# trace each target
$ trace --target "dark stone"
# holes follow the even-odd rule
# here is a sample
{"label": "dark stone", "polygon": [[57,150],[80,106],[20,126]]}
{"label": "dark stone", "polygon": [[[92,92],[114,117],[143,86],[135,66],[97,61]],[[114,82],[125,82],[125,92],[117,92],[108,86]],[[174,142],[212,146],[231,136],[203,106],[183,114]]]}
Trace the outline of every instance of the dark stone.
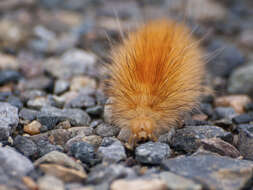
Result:
{"label": "dark stone", "polygon": [[23,108],[19,113],[19,117],[25,120],[32,121],[36,119],[38,114],[38,111],[25,108]]}
{"label": "dark stone", "polygon": [[10,82],[18,82],[22,77],[20,73],[14,70],[3,70],[1,71],[0,72],[0,85],[3,85]]}
{"label": "dark stone", "polygon": [[249,112],[252,111],[253,111],[253,102],[246,104],[245,107],[245,111]]}
{"label": "dark stone", "polygon": [[236,124],[241,124],[248,123],[252,121],[253,121],[253,114],[243,114],[236,116],[232,118],[232,121]]}
{"label": "dark stone", "polygon": [[161,162],[171,156],[171,152],[170,148],[167,144],[158,142],[156,143],[152,142],[148,142],[146,143],[141,145],[136,148],[135,152],[136,160],[141,163],[148,164],[161,164]]}
{"label": "dark stone", "polygon": [[245,59],[243,55],[239,50],[238,48],[231,44],[227,44],[223,41],[213,40],[208,47],[208,51],[212,53],[220,49],[224,50],[219,54],[209,61],[207,65],[212,74],[216,76],[227,77],[231,74],[233,70],[241,65],[245,62]]}
{"label": "dark stone", "polygon": [[238,142],[237,146],[240,152],[245,159],[248,159],[253,160],[253,129],[253,125],[247,124],[243,124],[238,126],[239,133]]}
{"label": "dark stone", "polygon": [[39,157],[41,157],[48,153],[52,151],[58,151],[62,152],[63,150],[64,149],[60,147],[52,144],[47,140],[42,139],[38,139],[40,140],[34,142],[37,144],[39,155]]}
{"label": "dark stone", "polygon": [[230,143],[232,143],[233,139],[233,137],[231,133],[225,131],[221,128],[214,126],[188,126],[184,128],[176,130],[176,134],[172,137],[171,147],[178,151],[190,152],[194,152],[195,151],[199,148],[200,144],[200,140],[203,139],[213,138],[215,137],[220,138]]}
{"label": "dark stone", "polygon": [[211,104],[206,103],[202,103],[201,105],[200,103],[200,110],[209,117],[211,117],[213,113],[213,110]]}
{"label": "dark stone", "polygon": [[98,116],[102,114],[103,112],[103,107],[99,105],[96,105],[98,106],[88,108],[87,107],[86,112],[91,115]]}
{"label": "dark stone", "polygon": [[18,108],[19,110],[22,109],[23,105],[22,101],[17,97],[15,96],[9,96],[7,100],[8,102],[9,103],[14,106]]}
{"label": "dark stone", "polygon": [[77,126],[88,125],[91,119],[90,118],[87,113],[79,109],[63,109],[63,110],[52,107],[43,107],[37,118],[40,122],[42,125],[46,125],[49,129],[51,129],[59,122],[65,121],[66,120],[70,121],[71,125],[73,126]]}
{"label": "dark stone", "polygon": [[87,164],[92,165],[97,162],[94,146],[85,142],[75,142],[77,143],[72,144],[70,150],[70,154],[74,156],[77,160],[78,159]]}
{"label": "dark stone", "polygon": [[235,114],[236,116],[236,113],[234,109],[230,107],[218,107],[214,109],[213,118],[215,120],[226,118],[232,118]]}
{"label": "dark stone", "polygon": [[200,183],[206,188],[203,189],[231,190],[237,190],[242,188],[246,186],[249,181],[252,177],[253,171],[253,162],[243,160],[233,159],[229,157],[219,156],[215,154],[209,153],[198,153],[191,156],[183,156],[175,158],[170,159],[163,162],[162,165],[163,169],[168,170],[173,173],[192,179]]}
{"label": "dark stone", "polygon": [[19,135],[15,137],[14,142],[14,147],[20,152],[27,157],[31,157],[29,158],[35,157],[38,152],[37,145],[31,140],[27,137],[21,136]]}

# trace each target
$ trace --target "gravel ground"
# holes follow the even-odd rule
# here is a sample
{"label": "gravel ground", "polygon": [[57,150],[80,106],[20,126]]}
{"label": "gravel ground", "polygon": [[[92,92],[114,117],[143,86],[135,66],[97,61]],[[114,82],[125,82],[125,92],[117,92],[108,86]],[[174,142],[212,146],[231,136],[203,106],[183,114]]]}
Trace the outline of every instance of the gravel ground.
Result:
{"label": "gravel ground", "polygon": [[[0,0],[0,190],[147,190],[253,190],[253,185],[253,4],[251,0],[138,0],[106,0]],[[206,50],[207,64],[207,81],[215,91],[215,95],[204,97],[198,111],[194,111],[184,119],[184,127],[160,136],[158,142],[149,142],[141,143],[133,150],[126,145],[128,130],[121,130],[110,124],[110,109],[105,104],[107,100],[102,90],[102,84],[105,74],[101,65],[109,63],[108,54],[111,43],[118,42],[121,38],[119,26],[124,33],[129,31],[145,20],[162,17],[183,20],[191,27],[195,36],[202,40],[202,46]]]}

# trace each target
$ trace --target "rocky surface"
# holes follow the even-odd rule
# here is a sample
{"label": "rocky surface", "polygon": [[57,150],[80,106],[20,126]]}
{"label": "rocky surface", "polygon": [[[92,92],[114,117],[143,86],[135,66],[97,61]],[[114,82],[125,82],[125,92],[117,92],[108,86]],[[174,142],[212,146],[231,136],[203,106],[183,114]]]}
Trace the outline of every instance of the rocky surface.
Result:
{"label": "rocky surface", "polygon": [[[131,1],[99,0],[0,0],[0,7],[0,167],[0,190],[160,190],[252,190],[253,178],[253,56],[253,5],[251,0],[238,1],[194,0],[135,0]],[[183,18],[195,37],[199,40],[205,52],[204,58],[207,63],[206,84],[211,86],[215,92],[203,98],[197,108],[180,120],[180,127],[157,136],[158,142],[140,142],[133,148],[128,143],[130,132],[128,128],[119,129],[110,122],[112,114],[110,104],[112,100],[105,96],[103,92],[104,86],[103,82],[107,77],[103,66],[110,62],[109,55],[111,45],[121,41],[121,36],[132,30],[145,20],[170,17],[179,20]]]}

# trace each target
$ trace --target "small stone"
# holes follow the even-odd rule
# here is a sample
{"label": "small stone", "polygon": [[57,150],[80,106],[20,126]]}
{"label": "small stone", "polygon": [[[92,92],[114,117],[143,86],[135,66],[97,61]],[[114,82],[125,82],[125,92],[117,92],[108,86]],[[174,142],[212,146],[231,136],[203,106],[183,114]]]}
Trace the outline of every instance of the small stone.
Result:
{"label": "small stone", "polygon": [[31,140],[27,137],[21,136],[19,135],[15,137],[14,142],[14,147],[25,156],[28,157],[35,157],[38,152],[37,145]]}
{"label": "small stone", "polygon": [[114,126],[104,123],[100,124],[96,127],[95,132],[98,135],[102,137],[109,137],[116,136],[118,134],[119,130],[119,128],[117,128]]}
{"label": "small stone", "polygon": [[196,183],[192,180],[188,179],[170,172],[161,172],[160,175],[161,179],[165,182],[168,188],[172,190],[202,190],[202,185]]}
{"label": "small stone", "polygon": [[45,106],[49,106],[50,104],[47,98],[45,97],[37,97],[34,99],[32,99],[27,102],[27,106],[32,109],[38,109],[38,110]]}
{"label": "small stone", "polygon": [[39,134],[42,126],[38,121],[34,120],[33,122],[29,123],[29,124],[24,126],[24,132],[29,133],[27,134],[34,135]]}
{"label": "small stone", "polygon": [[31,177],[25,176],[22,178],[23,183],[31,190],[35,190],[38,189],[38,185],[36,183]]}
{"label": "small stone", "polygon": [[3,70],[1,71],[0,72],[0,85],[2,85],[12,82],[17,82],[22,78],[20,73],[14,70]]}
{"label": "small stone", "polygon": [[51,144],[49,141],[42,139],[39,140],[34,142],[37,144],[39,155],[39,157],[41,157],[52,151],[61,151],[62,149],[58,146]]}
{"label": "small stone", "polygon": [[84,127],[79,126],[81,127],[73,127],[67,130],[70,132],[71,132],[71,137],[78,136],[76,135],[84,136],[88,136],[93,134],[93,129],[89,127],[83,126]]}
{"label": "small stone", "polygon": [[168,189],[166,184],[163,180],[157,179],[153,179],[149,180],[145,179],[141,179],[129,180],[129,181],[122,179],[114,181],[111,185],[111,190],[123,190],[121,189],[128,190],[162,190],[166,190]]}
{"label": "small stone", "polygon": [[62,80],[58,80],[55,82],[54,93],[58,95],[63,93],[68,90],[68,89],[70,85],[68,81]]}
{"label": "small stone", "polygon": [[230,76],[228,83],[228,92],[231,93],[241,93],[246,94],[253,95],[253,86],[251,85],[253,82],[253,65],[251,64],[247,65],[246,65],[239,68]]}
{"label": "small stone", "polygon": [[253,30],[246,30],[242,32],[239,38],[240,43],[244,46],[248,48],[253,48],[253,36],[252,38],[253,34]]}
{"label": "small stone", "polygon": [[201,142],[202,145],[205,150],[217,153],[223,156],[228,156],[234,158],[238,158],[240,156],[240,152],[232,145],[218,138],[213,138],[209,139],[202,139]]}
{"label": "small stone", "polygon": [[49,59],[45,64],[45,70],[52,74],[54,77],[62,79],[68,79],[74,76],[76,76],[86,74],[93,72],[96,60],[96,57],[92,54],[86,52],[80,49],[71,49],[67,51],[66,51],[61,58],[62,59]]}
{"label": "small stone", "polygon": [[253,146],[253,125],[245,124],[238,126],[239,133],[238,142],[237,146],[242,156],[246,159],[253,160],[253,154],[252,150]]}
{"label": "small stone", "polygon": [[214,119],[216,120],[226,118],[231,118],[236,115],[236,113],[234,109],[230,107],[217,107],[214,109],[213,118]]}
{"label": "small stone", "polygon": [[252,121],[253,121],[253,114],[243,114],[233,117],[232,121],[236,124],[240,124],[249,123]]}
{"label": "small stone", "polygon": [[245,105],[245,111],[248,112],[253,112],[253,102],[251,102]]}
{"label": "small stone", "polygon": [[244,112],[244,108],[247,104],[251,102],[251,100],[249,96],[245,95],[228,95],[230,96],[225,96],[219,97],[215,99],[215,106],[218,107],[230,107],[234,108],[234,110],[238,113],[242,113]]}
{"label": "small stone", "polygon": [[148,164],[160,164],[163,160],[168,158],[171,156],[171,152],[170,147],[166,144],[157,142],[157,143],[152,142],[148,142],[146,143],[141,145],[136,148],[135,152],[136,160],[141,163]]}
{"label": "small stone", "polygon": [[89,77],[83,76],[76,76],[78,77],[74,77],[71,82],[70,86],[70,90],[73,91],[79,91],[84,88],[91,87],[89,88],[94,88],[95,90],[96,86],[96,81],[93,79]]}
{"label": "small stone", "polygon": [[69,130],[59,129],[54,129],[56,130],[52,130],[47,133],[48,134],[48,138],[52,144],[61,145],[59,146],[64,146],[71,137],[71,132],[67,131]]}
{"label": "small stone", "polygon": [[125,127],[121,129],[120,130],[120,131],[117,137],[120,141],[124,142],[128,142],[129,138],[131,134],[131,129],[130,131],[129,127]]}
{"label": "small stone", "polygon": [[208,51],[212,53],[220,49],[224,49],[222,53],[215,57],[207,64],[208,68],[214,76],[225,77],[229,77],[231,73],[245,62],[245,60],[244,56],[237,47],[230,43],[229,44],[224,41],[220,40],[212,40],[208,47]]}
{"label": "small stone", "polygon": [[96,103],[94,98],[88,95],[83,95],[85,94],[80,93],[77,97],[73,99],[68,103],[66,107],[77,108],[84,108],[91,107],[95,106]]}
{"label": "small stone", "polygon": [[200,103],[200,108],[201,112],[202,112],[208,116],[211,117],[213,113],[213,110],[211,105],[207,103],[202,103],[201,105]]}
{"label": "small stone", "polygon": [[95,166],[96,167],[91,168],[91,170],[88,176],[87,181],[88,184],[97,184],[110,183],[115,180],[121,178],[122,178],[123,175],[125,179],[127,179],[131,178],[132,179],[137,177],[137,176],[135,172],[132,168],[126,167],[120,164],[111,164],[109,165],[105,163],[104,164],[100,164]]}
{"label": "small stone", "polygon": [[35,90],[27,90],[22,93],[21,94],[21,98],[23,102],[27,102],[28,100],[33,99],[37,97],[42,97],[46,95],[44,91],[33,89]]}
{"label": "small stone", "polygon": [[14,106],[18,108],[19,110],[23,108],[23,104],[19,98],[15,96],[9,96],[7,100],[7,102]]}
{"label": "small stone", "polygon": [[38,116],[38,120],[44,125],[48,126],[49,129],[53,128],[58,123],[62,121],[69,120],[71,124],[71,125],[76,126],[88,125],[91,119],[90,118],[87,113],[79,109],[63,109],[63,110],[52,107],[43,107],[41,110],[41,111]]}
{"label": "small stone", "polygon": [[53,91],[53,87],[54,83],[53,84],[53,79],[43,75],[41,76],[37,76],[32,78],[21,80],[19,81],[18,88],[23,91],[24,89],[26,90],[30,90],[34,89],[41,90],[49,92],[51,92]]}
{"label": "small stone", "polygon": [[31,161],[27,158],[21,154],[15,151],[15,149],[8,147],[0,147],[0,158],[1,162],[0,163],[0,168],[5,172],[3,173],[7,174],[8,176],[17,177],[15,178],[27,175],[29,172],[33,170],[33,165]]}
{"label": "small stone", "polygon": [[92,115],[97,116],[102,115],[103,111],[103,107],[99,105],[96,105],[98,106],[87,108],[86,111],[87,113]]}
{"label": "small stone", "polygon": [[38,112],[36,110],[26,109],[28,108],[23,108],[19,113],[19,117],[25,120],[32,121],[36,119]]}
{"label": "small stone", "polygon": [[107,146],[101,146],[99,147],[97,152],[100,157],[105,161],[112,162],[118,162],[126,159],[126,154],[124,146],[122,145],[120,141],[117,140],[111,144]]}
{"label": "small stone", "polygon": [[92,135],[88,136],[84,136],[82,139],[82,141],[90,144],[96,147],[100,146],[100,145],[102,142],[102,138],[99,136],[95,135]]}
{"label": "small stone", "polygon": [[178,151],[190,152],[190,153],[195,151],[199,148],[200,144],[199,141],[202,139],[207,139],[216,137],[232,143],[233,139],[233,137],[230,133],[225,131],[221,128],[214,126],[188,126],[185,128],[176,130],[175,134],[172,138],[171,147],[175,147],[173,148]]}
{"label": "small stone", "polygon": [[87,176],[87,175],[84,171],[80,171],[68,168],[65,167],[57,164],[42,164],[38,167],[40,167],[40,169],[48,175],[52,175],[64,181],[65,182],[82,182]]}
{"label": "small stone", "polygon": [[18,124],[19,120],[18,114],[18,110],[17,108],[13,106],[8,103],[1,103],[0,101],[0,141],[5,140],[9,139],[8,138],[16,128]]}
{"label": "small stone", "polygon": [[253,162],[242,160],[237,159],[233,159],[229,157],[223,156],[219,156],[213,153],[204,153],[200,152],[190,156],[184,156],[173,158],[166,160],[162,163],[162,168],[166,170],[174,173],[191,179],[201,184],[208,189],[236,190],[240,189],[242,187],[246,186],[253,173],[252,170],[253,166]]}
{"label": "small stone", "polygon": [[70,151],[71,155],[72,155],[76,158],[87,164],[91,164],[91,165],[96,161],[95,154],[95,150],[93,146],[85,142],[78,142],[71,145]]}
{"label": "small stone", "polygon": [[19,64],[16,58],[13,56],[6,54],[4,54],[0,53],[0,69],[3,70],[11,69],[13,70],[17,70],[19,66]]}
{"label": "small stone", "polygon": [[64,190],[64,183],[60,180],[57,178],[53,176],[47,175],[44,176],[40,178],[39,178],[38,182],[38,186],[40,190]]}
{"label": "small stone", "polygon": [[67,120],[62,122],[61,122],[54,128],[57,129],[70,129],[71,127],[71,125],[69,121]]}
{"label": "small stone", "polygon": [[52,151],[46,154],[42,157],[35,161],[34,164],[36,166],[40,166],[38,165],[47,163],[52,164],[58,164],[67,168],[71,168],[77,170],[83,171],[83,169],[81,165],[76,162],[71,158],[65,154],[61,152],[56,151]]}

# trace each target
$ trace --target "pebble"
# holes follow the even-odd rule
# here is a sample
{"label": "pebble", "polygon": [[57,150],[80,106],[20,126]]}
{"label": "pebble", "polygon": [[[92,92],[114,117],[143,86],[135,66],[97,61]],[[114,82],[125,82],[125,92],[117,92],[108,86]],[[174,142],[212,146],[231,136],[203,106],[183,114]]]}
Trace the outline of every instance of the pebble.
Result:
{"label": "pebble", "polygon": [[103,161],[112,162],[118,162],[127,158],[124,146],[122,144],[120,141],[117,140],[112,143],[113,144],[105,145],[103,147],[103,141],[102,144],[98,149],[97,153],[101,158],[102,156]]}
{"label": "pebble", "polygon": [[102,137],[109,137],[116,136],[118,133],[120,129],[118,128],[116,128],[116,127],[106,123],[101,123],[103,124],[100,124],[96,127],[95,132],[98,135]]}
{"label": "pebble", "polygon": [[152,142],[148,142],[146,143],[141,145],[136,148],[135,153],[136,160],[141,163],[146,164],[159,164],[165,159],[169,158],[171,155],[171,151],[170,147],[166,144],[157,142],[157,143]]}
{"label": "pebble", "polygon": [[103,164],[99,164],[92,168],[89,174],[86,182],[89,184],[93,184],[95,185],[107,183],[111,183],[111,182],[124,176],[125,179],[132,179],[137,177],[136,173],[135,172],[132,168],[126,167],[120,164],[111,164],[109,165],[105,163],[101,163]]}
{"label": "pebble", "polygon": [[98,116],[102,115],[103,111],[103,107],[99,105],[96,105],[98,106],[87,108],[86,111],[87,113],[94,116]]}
{"label": "pebble", "polygon": [[44,91],[39,90],[35,89],[30,89],[32,90],[25,90],[25,91],[21,93],[21,98],[23,102],[27,102],[28,100],[33,99],[37,97],[42,97],[46,95]]}
{"label": "pebble", "polygon": [[240,43],[244,46],[248,48],[249,48],[253,49],[253,36],[252,38],[253,34],[253,30],[246,30],[242,32],[239,38]]}
{"label": "pebble", "polygon": [[27,103],[28,108],[29,108],[33,109],[38,110],[45,106],[50,106],[50,102],[48,101],[47,97],[37,97],[34,99],[30,99]]}
{"label": "pebble", "polygon": [[248,181],[252,175],[253,162],[243,160],[233,159],[228,157],[222,156],[218,156],[217,154],[211,153],[200,152],[190,156],[183,156],[166,160],[162,164],[162,168],[173,173],[192,179],[196,181],[209,189],[237,190],[246,185]]}
{"label": "pebble", "polygon": [[76,126],[88,125],[91,119],[90,118],[87,113],[79,109],[63,109],[63,110],[52,107],[43,107],[37,118],[41,123],[43,125],[49,126],[48,127],[49,129],[52,128],[58,123],[62,121],[69,120],[71,124],[71,125]]}
{"label": "pebble", "polygon": [[24,130],[23,128],[24,132],[25,132],[31,135],[35,135],[40,133],[42,126],[38,121],[35,120],[30,123],[24,126]]}
{"label": "pebble", "polygon": [[233,109],[235,108],[229,107],[217,107],[214,109],[213,118],[215,120],[226,118],[231,118],[235,116],[236,114],[235,110]]}
{"label": "pebble", "polygon": [[40,178],[39,177],[38,184],[39,190],[64,190],[64,183],[58,178],[53,176],[47,175],[44,176]]}
{"label": "pebble", "polygon": [[37,145],[39,154],[39,157],[41,157],[52,151],[62,151],[62,149],[58,146],[52,144],[47,140],[40,139],[37,141],[34,140]]}
{"label": "pebble", "polygon": [[38,153],[38,149],[36,144],[30,139],[27,137],[22,136],[18,135],[19,136],[16,136],[14,140],[14,144],[13,144],[16,149],[25,156],[28,157],[33,158],[31,157],[36,157]]}
{"label": "pebble", "polygon": [[7,102],[14,106],[18,108],[18,110],[21,110],[23,108],[23,104],[21,100],[19,100],[21,99],[15,96],[9,96],[7,100]]}
{"label": "pebble", "polygon": [[3,70],[17,70],[19,66],[19,64],[17,60],[14,56],[6,54],[4,54],[0,53],[0,69]]}
{"label": "pebble", "polygon": [[84,89],[88,87],[90,88],[94,88],[95,90],[96,86],[96,81],[93,79],[89,77],[85,76],[77,76],[73,78],[70,84],[70,90],[73,91],[81,91],[79,90]]}
{"label": "pebble", "polygon": [[31,171],[34,169],[32,162],[27,158],[20,153],[16,152],[15,149],[8,147],[0,147],[0,161],[1,159],[0,167],[2,171],[9,176],[18,178],[26,175]]}
{"label": "pebble", "polygon": [[83,170],[82,166],[73,160],[72,158],[65,154],[61,152],[57,151],[51,151],[40,158],[34,162],[35,167],[36,166],[40,166],[38,165],[47,163],[52,164],[58,164],[67,168],[71,168],[77,170],[83,171]]}
{"label": "pebble", "polygon": [[225,96],[219,97],[215,99],[215,106],[218,107],[230,107],[234,108],[234,110],[238,113],[244,113],[244,109],[246,105],[250,103],[251,101],[250,97],[246,95],[228,95],[230,96]]}
{"label": "pebble", "polygon": [[85,142],[77,142],[73,144],[72,145],[70,149],[70,154],[74,156],[77,160],[78,159],[87,164],[93,165],[96,161],[96,157],[95,150],[93,146]]}
{"label": "pebble", "polygon": [[159,175],[161,179],[165,182],[168,188],[172,190],[202,190],[202,185],[201,185],[197,183],[192,180],[188,179],[170,172],[161,172]]}
{"label": "pebble", "polygon": [[73,127],[67,130],[71,133],[71,137],[74,137],[78,135],[81,136],[85,137],[83,136],[88,136],[93,134],[93,129],[89,127],[83,126],[79,126],[81,127]]}
{"label": "pebble", "polygon": [[220,53],[212,59],[207,63],[208,68],[214,76],[227,77],[237,68],[242,65],[245,61],[245,59],[243,55],[237,47],[231,44],[227,44],[226,42],[217,40],[212,40],[212,41],[208,47],[208,51],[212,53],[218,50],[222,49],[222,53]]}
{"label": "pebble", "polygon": [[64,80],[57,80],[55,83],[54,90],[54,94],[57,94],[58,95],[63,93],[68,90],[70,85],[68,81]]}
{"label": "pebble", "polygon": [[243,125],[239,125],[238,128],[239,133],[238,142],[237,146],[242,156],[246,159],[253,160],[253,154],[252,150],[253,146],[253,133],[252,135],[253,129],[253,125],[247,124],[241,124]]}
{"label": "pebble", "polygon": [[94,107],[96,104],[95,99],[92,97],[91,96],[80,93],[77,97],[71,100],[66,106],[66,107],[77,108],[81,108]]}
{"label": "pebble", "polygon": [[74,76],[76,76],[90,73],[94,70],[94,66],[96,61],[96,57],[92,54],[84,51],[80,49],[70,49],[64,53],[60,59],[52,58],[48,60],[45,64],[45,70],[52,74],[55,77],[61,79],[68,79]]}
{"label": "pebble", "polygon": [[204,139],[214,138],[215,137],[220,138],[231,143],[232,143],[233,139],[233,137],[230,133],[225,131],[221,128],[214,126],[210,126],[207,125],[203,126],[188,126],[185,128],[176,130],[175,134],[172,138],[171,147],[178,151],[190,152],[194,152],[195,151],[199,148],[200,144],[199,145],[199,140]]}
{"label": "pebble", "polygon": [[217,153],[221,155],[222,156],[228,156],[234,158],[238,158],[240,156],[240,152],[232,145],[218,138],[211,138],[209,139],[202,139],[200,142],[204,149],[208,151]]}
{"label": "pebble", "polygon": [[22,77],[20,73],[14,70],[3,70],[1,71],[0,72],[0,85],[2,85],[12,82],[18,82]]}
{"label": "pebble", "polygon": [[235,124],[239,124],[250,123],[252,120],[253,122],[253,114],[243,114],[236,116],[232,118],[232,120]]}
{"label": "pebble", "polygon": [[111,190],[123,190],[121,189],[128,190],[162,190],[166,190],[168,189],[167,186],[163,180],[157,179],[145,180],[147,179],[141,179],[129,180],[129,181],[122,179],[121,179],[114,181],[111,185]]}
{"label": "pebble", "polygon": [[65,167],[61,165],[55,164],[41,164],[39,167],[42,171],[48,175],[51,175],[56,177],[60,179],[65,182],[82,182],[87,176],[87,175],[84,171],[80,171]]}
{"label": "pebble", "polygon": [[9,139],[8,138],[16,128],[18,124],[19,120],[18,114],[18,110],[17,108],[13,106],[8,103],[1,103],[0,101],[0,141],[5,140]]}
{"label": "pebble", "polygon": [[253,93],[253,86],[251,85],[253,82],[253,66],[251,63],[250,65],[246,65],[239,68],[234,72],[232,74],[229,79],[228,83],[228,87],[227,89],[229,93],[240,93],[252,95]]}

